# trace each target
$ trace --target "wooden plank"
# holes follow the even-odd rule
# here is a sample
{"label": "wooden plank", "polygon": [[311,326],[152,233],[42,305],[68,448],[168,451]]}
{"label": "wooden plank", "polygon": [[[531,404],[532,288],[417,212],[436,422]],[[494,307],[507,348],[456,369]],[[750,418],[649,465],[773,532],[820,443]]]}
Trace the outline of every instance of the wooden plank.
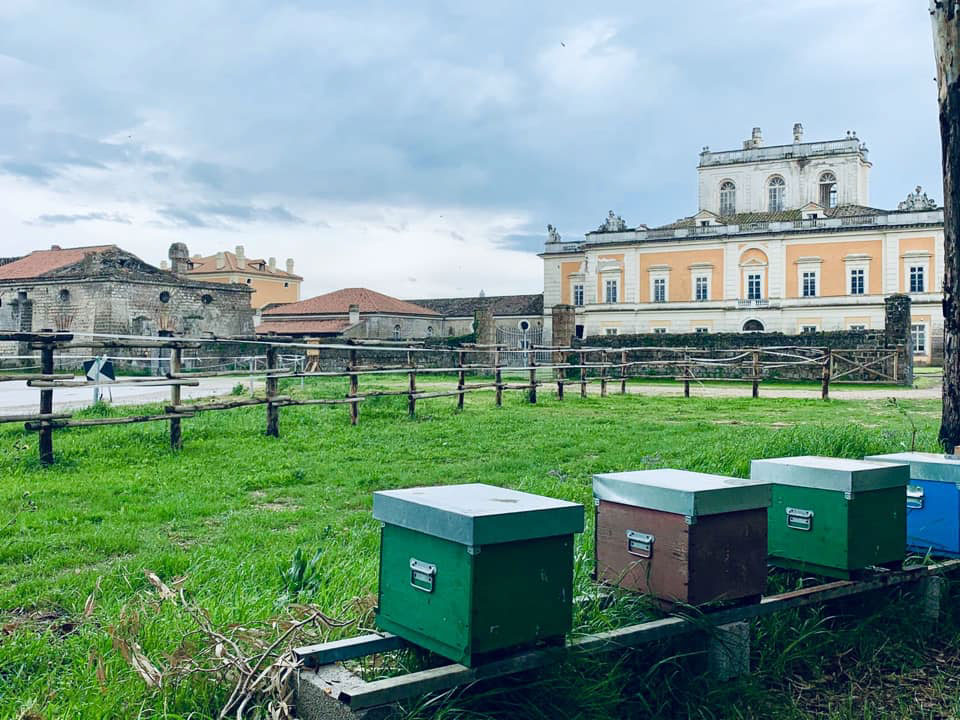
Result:
{"label": "wooden plank", "polygon": [[[50,465],[54,462],[53,443],[53,427],[50,423],[54,421],[43,421],[35,426],[39,430],[38,437],[39,458],[42,465]],[[54,374],[54,356],[55,342],[47,340],[43,343],[41,353],[41,372],[47,375]],[[53,414],[53,389],[40,390],[39,414],[44,415]],[[43,382],[56,382],[54,381],[39,381]],[[31,429],[28,422],[27,429]]]}
{"label": "wooden plank", "polygon": [[0,424],[48,420],[57,420],[66,419],[72,417],[72,413],[49,413],[45,414],[31,413],[26,414],[10,415],[0,416]]}
{"label": "wooden plank", "polygon": [[69,333],[56,333],[52,332],[39,332],[35,333],[31,332],[8,332],[0,333],[0,341],[9,342],[42,342],[49,341],[59,343],[68,342],[73,339],[73,335]]}
{"label": "wooden plank", "polygon": [[[170,420],[170,445],[172,450],[175,451],[182,449],[182,434],[181,419],[177,417]],[[170,350],[169,367],[169,374],[179,373],[181,369],[182,351],[180,348],[174,348]],[[178,407],[181,403],[181,388],[178,384],[170,387],[170,404]]]}
{"label": "wooden plank", "polygon": [[134,416],[127,416],[112,418],[88,418],[31,422],[24,423],[27,430],[42,430],[46,427],[53,428],[88,427],[140,423],[193,417],[194,413],[164,413],[156,415]]}
{"label": "wooden plank", "polygon": [[326,643],[295,648],[292,652],[296,658],[302,661],[305,667],[317,667],[336,662],[364,657],[368,655],[402,649],[409,644],[401,637],[387,633],[383,634],[370,634]]}
{"label": "wooden plank", "polygon": [[[206,411],[227,410],[242,407],[261,405],[267,402],[267,398],[256,397],[237,400],[191,404],[169,405],[165,407],[166,412],[171,413],[192,413]],[[287,396],[274,396],[273,401],[277,403],[286,402],[290,398]]]}
{"label": "wooden plank", "polygon": [[537,668],[557,662],[567,655],[592,654],[618,651],[673,637],[702,631],[706,628],[771,614],[788,609],[821,603],[920,580],[960,569],[960,559],[931,566],[920,566],[902,571],[880,572],[873,578],[863,581],[838,581],[765,598],[758,604],[711,612],[695,617],[671,617],[581,637],[568,642],[566,647],[551,647],[527,651],[499,660],[472,668],[456,664],[360,684],[340,694],[353,711],[383,705],[428,693],[442,691],[474,682]]}
{"label": "wooden plank", "polygon": [[367,398],[361,396],[356,397],[334,398],[287,399],[282,401],[278,400],[274,401],[279,405],[289,405],[293,406],[308,405],[330,405],[356,403],[361,402]]}
{"label": "wooden plank", "polygon": [[[135,380],[126,377],[121,381],[106,383],[99,383],[100,387],[120,387],[127,386],[150,387],[167,387],[176,385],[197,387],[201,383],[197,380],[174,380],[162,378],[155,378]],[[28,381],[27,385],[31,387],[43,388],[95,387],[98,383],[84,380],[82,381]]]}
{"label": "wooden plank", "polygon": [[45,375],[41,373],[23,374],[18,374],[0,375],[0,382],[17,381],[44,380],[50,381],[59,380],[72,380],[77,377],[72,374],[55,374]]}

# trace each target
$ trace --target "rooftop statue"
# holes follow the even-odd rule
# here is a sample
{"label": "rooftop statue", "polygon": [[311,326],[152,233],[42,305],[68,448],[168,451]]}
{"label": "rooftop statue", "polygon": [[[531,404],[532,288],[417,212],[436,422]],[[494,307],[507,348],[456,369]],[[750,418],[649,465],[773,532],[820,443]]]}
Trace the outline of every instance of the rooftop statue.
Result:
{"label": "rooftop statue", "polygon": [[603,224],[599,225],[598,232],[618,232],[625,231],[627,228],[626,222],[621,217],[610,210],[606,219]]}
{"label": "rooftop statue", "polygon": [[552,224],[548,224],[547,227],[548,237],[547,242],[552,243],[557,243],[561,242],[561,237],[558,231]]}
{"label": "rooftop statue", "polygon": [[904,201],[899,203],[897,209],[901,211],[916,211],[933,210],[937,208],[937,203],[924,192],[922,192],[922,187],[918,185],[913,193],[909,193]]}

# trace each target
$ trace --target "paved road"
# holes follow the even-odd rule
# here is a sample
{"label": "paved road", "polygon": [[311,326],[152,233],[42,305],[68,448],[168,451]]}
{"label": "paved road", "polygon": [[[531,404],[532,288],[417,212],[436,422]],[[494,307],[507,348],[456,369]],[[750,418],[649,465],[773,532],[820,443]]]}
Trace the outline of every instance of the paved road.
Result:
{"label": "paved road", "polygon": [[[39,405],[39,389],[27,387],[23,382],[0,382],[0,412],[7,414],[37,412]],[[132,405],[167,401],[170,396],[170,387],[138,387],[134,385],[112,387],[112,403],[118,405]],[[182,399],[206,397],[228,394],[238,382],[249,388],[249,379],[240,377],[199,379],[200,385],[196,387],[182,387]],[[54,391],[54,410],[83,408],[91,405],[93,392],[91,387],[59,388]],[[106,401],[110,401],[110,393],[104,390],[103,394]],[[255,387],[262,388],[262,382],[258,382]]]}

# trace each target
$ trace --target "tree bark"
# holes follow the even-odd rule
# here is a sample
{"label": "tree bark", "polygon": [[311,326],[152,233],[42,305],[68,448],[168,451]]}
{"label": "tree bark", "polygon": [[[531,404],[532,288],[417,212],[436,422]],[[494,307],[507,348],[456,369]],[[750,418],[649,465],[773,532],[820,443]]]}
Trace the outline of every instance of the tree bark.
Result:
{"label": "tree bark", "polygon": [[960,231],[960,117],[960,8],[955,0],[932,0],[930,4],[937,74],[944,183],[944,257],[945,272],[943,286],[944,342],[943,407],[939,441],[949,453],[960,443],[960,249],[957,244]]}

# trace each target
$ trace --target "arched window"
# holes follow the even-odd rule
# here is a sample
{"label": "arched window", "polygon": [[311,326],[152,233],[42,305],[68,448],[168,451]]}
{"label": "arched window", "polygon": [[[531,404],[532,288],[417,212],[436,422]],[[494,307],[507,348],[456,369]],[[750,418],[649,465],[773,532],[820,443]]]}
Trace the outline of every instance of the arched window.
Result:
{"label": "arched window", "polygon": [[837,207],[837,183],[835,174],[829,171],[824,173],[820,176],[819,185],[819,204],[826,208],[833,208]]}
{"label": "arched window", "polygon": [[431,338],[434,334],[434,329],[432,326],[428,326],[427,329],[427,336]]}
{"label": "arched window", "polygon": [[778,212],[784,210],[785,198],[785,191],[786,185],[784,179],[779,176],[773,176],[768,183],[768,208],[769,212]]}
{"label": "arched window", "polygon": [[401,326],[398,324],[394,326],[393,332],[394,340],[400,340],[401,338]]}
{"label": "arched window", "polygon": [[720,216],[730,216],[735,214],[736,210],[736,185],[731,181],[724,181],[720,187]]}
{"label": "arched window", "polygon": [[743,326],[743,332],[763,332],[764,328],[763,323],[759,321],[754,319],[750,319],[745,322]]}

